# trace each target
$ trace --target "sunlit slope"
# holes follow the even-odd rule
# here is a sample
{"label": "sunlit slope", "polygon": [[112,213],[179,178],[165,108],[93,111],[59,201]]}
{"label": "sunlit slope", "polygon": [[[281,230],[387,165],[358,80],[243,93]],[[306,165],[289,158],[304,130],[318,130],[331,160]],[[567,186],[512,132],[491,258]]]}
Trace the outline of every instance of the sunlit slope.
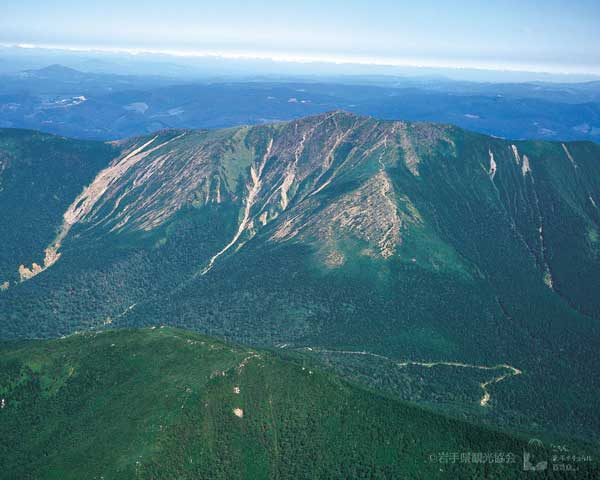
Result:
{"label": "sunlit slope", "polygon": [[[3,407],[0,412],[2,478],[28,479],[133,478],[155,479],[314,478],[522,478],[522,450],[528,448],[525,441],[444,417],[362,390],[307,364],[285,361],[270,353],[224,343],[214,339],[176,329],[156,328],[73,335],[65,339],[5,344],[0,350],[0,392]],[[486,452],[499,454],[510,463],[438,462],[448,452]],[[549,451],[537,450],[537,455],[549,455]],[[562,478],[560,474],[549,473],[549,478]]]}
{"label": "sunlit slope", "polygon": [[[78,188],[53,226],[53,236],[28,259],[15,258],[9,287],[0,292],[0,327],[3,337],[43,337],[63,335],[77,330],[165,323],[230,337],[243,342],[294,349],[342,350],[369,354],[332,354],[328,360],[346,374],[410,399],[521,428],[597,437],[600,425],[596,400],[598,388],[597,345],[600,338],[599,312],[600,260],[598,252],[600,189],[600,147],[591,143],[515,142],[476,134],[446,125],[383,121],[340,111],[285,123],[211,131],[165,131],[112,144],[114,158],[84,187]],[[401,369],[394,365],[408,362],[470,365],[492,369],[504,364],[523,373],[489,385],[490,399],[481,406],[482,384],[494,378],[466,368]],[[31,264],[51,252],[40,274]],[[374,355],[390,358],[390,365]]]}
{"label": "sunlit slope", "polygon": [[65,210],[82,189],[93,180],[98,171],[108,165],[118,151],[110,145],[94,142],[74,140],[26,130],[0,129],[0,240],[2,244],[0,251],[0,285],[6,282],[14,284],[20,280],[18,266],[25,263],[43,265],[46,246],[53,240]]}

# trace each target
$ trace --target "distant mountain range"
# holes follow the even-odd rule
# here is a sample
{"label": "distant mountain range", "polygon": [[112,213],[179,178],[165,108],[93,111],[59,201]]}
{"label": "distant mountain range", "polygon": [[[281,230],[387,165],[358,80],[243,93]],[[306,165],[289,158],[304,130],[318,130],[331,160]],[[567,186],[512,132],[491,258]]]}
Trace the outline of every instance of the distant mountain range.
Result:
{"label": "distant mountain range", "polygon": [[204,55],[200,52],[179,52],[141,49],[79,48],[73,46],[66,48],[37,45],[14,45],[0,44],[0,73],[14,73],[25,70],[39,69],[51,64],[61,64],[84,72],[130,75],[157,75],[188,80],[199,80],[220,78],[229,81],[234,79],[297,78],[346,78],[350,77],[377,79],[384,82],[401,77],[420,80],[432,80],[507,83],[541,82],[554,83],[574,83],[596,81],[600,80],[600,74],[576,72],[567,73],[535,71],[528,71],[524,65],[522,69],[507,68],[497,69],[476,67],[404,66],[381,63],[351,63],[348,58],[337,60],[333,58],[320,60],[307,58],[302,61],[258,55],[260,58],[232,56],[230,52],[216,52]]}
{"label": "distant mountain range", "polygon": [[509,139],[580,140],[600,141],[600,82],[572,83],[485,83],[453,81],[440,77],[340,76],[286,77],[211,76],[198,80],[152,76],[140,76],[86,73],[59,65],[51,65],[44,68],[0,76],[0,127],[27,128],[76,138],[106,140],[119,139],[169,128],[219,128],[294,119],[339,109],[381,118],[448,123],[487,134]]}
{"label": "distant mountain range", "polygon": [[508,141],[442,125],[381,120],[338,111],[287,122],[213,130],[167,130],[110,143],[68,139],[31,131],[8,129],[0,130],[0,242],[0,336],[4,338],[55,337],[81,331],[168,324],[291,353],[337,370],[349,379],[447,413],[514,430],[592,440],[600,437],[597,348],[600,336],[600,145],[589,142]]}

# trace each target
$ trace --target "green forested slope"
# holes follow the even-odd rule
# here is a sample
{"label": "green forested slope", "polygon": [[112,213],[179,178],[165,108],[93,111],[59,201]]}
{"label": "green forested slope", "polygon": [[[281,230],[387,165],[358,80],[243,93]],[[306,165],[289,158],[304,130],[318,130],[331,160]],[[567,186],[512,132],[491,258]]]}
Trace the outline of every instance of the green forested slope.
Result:
{"label": "green forested slope", "polygon": [[98,142],[80,141],[26,130],[0,129],[0,241],[2,245],[0,252],[0,284],[8,281],[14,284],[19,279],[17,269],[20,264],[36,262],[42,266],[44,258],[44,248],[52,241],[61,222],[64,211],[85,186],[91,182],[99,170],[105,167],[118,151],[109,145]]}
{"label": "green forested slope", "polygon": [[[109,331],[74,335],[63,339],[6,343],[0,349],[0,438],[1,477],[7,479],[72,479],[91,478],[196,479],[273,478],[288,479],[411,478],[524,478],[532,472],[522,472],[522,450],[531,450],[526,441],[457,421],[358,388],[300,361],[283,360],[274,354],[233,345],[177,329],[159,327],[154,329]],[[503,458],[511,463],[469,462],[462,455],[483,453],[489,458]],[[595,462],[582,462],[579,478],[594,478]],[[535,448],[536,459],[551,458],[551,450]],[[564,478],[564,474],[549,469],[543,478]]]}
{"label": "green forested slope", "polygon": [[[338,112],[287,123],[213,131],[171,131],[120,142],[109,168],[96,176],[91,188],[75,194],[66,210],[74,224],[55,224],[55,231],[67,231],[59,247],[60,259],[39,275],[0,292],[0,336],[7,338],[60,336],[77,330],[168,323],[253,344],[305,351],[351,377],[405,398],[483,421],[525,431],[546,432],[598,439],[600,434],[597,347],[600,341],[598,233],[600,229],[600,147],[591,143],[511,142],[441,125],[382,121]],[[491,399],[482,407],[480,383],[491,379],[472,368],[399,368],[397,362],[456,362],[485,368],[507,364],[523,373],[490,385]],[[367,353],[319,354],[315,349]]]}

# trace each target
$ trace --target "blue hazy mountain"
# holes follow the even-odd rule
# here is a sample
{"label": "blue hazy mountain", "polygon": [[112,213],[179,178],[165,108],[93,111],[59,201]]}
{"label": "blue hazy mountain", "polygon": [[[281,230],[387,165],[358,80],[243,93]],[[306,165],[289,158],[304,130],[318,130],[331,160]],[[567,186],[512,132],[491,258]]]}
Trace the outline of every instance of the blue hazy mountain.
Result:
{"label": "blue hazy mountain", "polygon": [[71,137],[102,140],[122,138],[168,128],[217,128],[282,121],[338,109],[388,119],[450,123],[478,132],[509,139],[576,140],[600,141],[600,82],[558,84],[554,83],[484,83],[453,81],[440,77],[332,76],[326,77],[257,77],[240,75],[224,78],[206,76],[203,80],[183,80],[179,77],[118,75],[103,73],[85,73],[58,65],[0,77],[0,127],[28,128]]}

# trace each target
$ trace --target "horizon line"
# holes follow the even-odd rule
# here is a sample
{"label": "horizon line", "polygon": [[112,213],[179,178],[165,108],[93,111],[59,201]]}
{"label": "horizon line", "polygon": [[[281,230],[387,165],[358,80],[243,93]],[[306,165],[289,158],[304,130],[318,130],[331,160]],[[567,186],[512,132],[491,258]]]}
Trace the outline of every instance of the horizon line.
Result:
{"label": "horizon line", "polygon": [[133,56],[144,55],[159,55],[180,58],[207,58],[248,61],[255,60],[279,63],[314,64],[325,64],[337,66],[372,66],[392,68],[439,69],[461,71],[468,70],[486,72],[513,73],[520,73],[563,76],[587,76],[600,78],[600,71],[593,71],[579,67],[575,69],[560,69],[556,67],[537,65],[522,65],[506,63],[464,62],[466,63],[447,62],[412,58],[368,57],[341,55],[305,55],[289,53],[229,51],[225,50],[183,50],[166,48],[90,46],[39,44],[32,43],[15,42],[13,43],[0,43],[0,47],[20,49],[58,50],[72,53],[103,53],[124,54]]}

